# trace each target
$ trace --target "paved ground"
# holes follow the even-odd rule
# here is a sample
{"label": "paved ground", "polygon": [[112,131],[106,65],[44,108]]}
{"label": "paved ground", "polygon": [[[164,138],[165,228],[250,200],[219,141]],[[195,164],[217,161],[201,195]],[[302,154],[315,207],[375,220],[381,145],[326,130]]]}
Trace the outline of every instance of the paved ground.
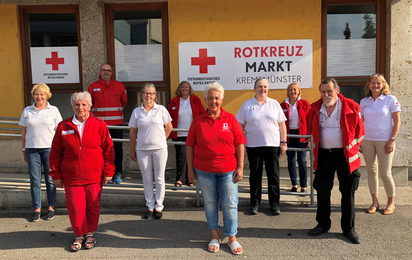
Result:
{"label": "paved ground", "polygon": [[[210,239],[210,233],[207,229],[203,208],[191,206],[195,195],[193,191],[182,192],[169,190],[166,196],[167,200],[163,220],[142,220],[145,210],[138,189],[120,189],[124,192],[112,188],[105,191],[106,206],[102,208],[99,228],[96,233],[97,245],[95,249],[70,253],[69,248],[73,235],[66,209],[57,208],[57,216],[51,221],[40,220],[34,223],[28,221],[31,214],[29,207],[22,208],[4,207],[0,212],[0,259],[70,259],[74,258],[89,259],[184,259],[229,258],[236,257],[231,254],[227,245],[222,244],[220,252],[214,254],[207,252],[206,246]],[[244,254],[237,257],[254,259],[412,259],[412,187],[397,188],[396,209],[393,215],[385,216],[380,213],[372,214],[364,213],[371,201],[367,186],[360,186],[356,196],[356,229],[361,238],[361,244],[355,246],[340,233],[340,196],[336,186],[333,190],[332,199],[333,207],[331,232],[315,238],[307,236],[308,231],[316,225],[315,216],[316,209],[305,206],[309,201],[309,197],[291,196],[281,196],[281,206],[282,214],[278,216],[271,216],[268,205],[263,204],[261,212],[256,216],[247,215],[247,194],[241,194],[241,205],[239,209],[238,238],[244,249]],[[0,183],[1,201],[9,194],[8,202],[21,197],[29,197],[28,190],[21,184]],[[129,198],[136,201],[135,206],[115,207],[115,201]],[[183,201],[190,201],[183,207],[178,205]],[[383,199],[385,192],[381,187],[380,193]],[[381,200],[381,206],[385,207],[385,201]],[[288,189],[288,183],[282,187]],[[227,237],[222,241],[227,243]]]}

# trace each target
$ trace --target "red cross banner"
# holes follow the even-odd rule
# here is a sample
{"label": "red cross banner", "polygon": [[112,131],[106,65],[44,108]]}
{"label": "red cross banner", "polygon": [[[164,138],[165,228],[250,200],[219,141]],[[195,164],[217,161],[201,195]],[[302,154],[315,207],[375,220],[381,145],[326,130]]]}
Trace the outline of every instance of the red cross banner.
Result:
{"label": "red cross banner", "polygon": [[78,47],[30,47],[31,62],[32,82],[33,84],[44,83],[48,84],[65,83],[79,83],[79,72],[78,51]]}
{"label": "red cross banner", "polygon": [[219,82],[226,90],[236,90],[253,89],[253,85],[256,80],[260,78],[265,78],[269,80],[269,89],[286,89],[290,83],[298,83],[301,88],[312,88],[312,74],[313,59],[312,61],[313,45],[311,39],[304,39],[300,40],[282,40],[260,41],[239,41],[217,42],[183,42],[179,43],[179,73],[180,81],[186,81],[190,82],[194,90],[199,91],[203,90],[207,85],[215,81]]}

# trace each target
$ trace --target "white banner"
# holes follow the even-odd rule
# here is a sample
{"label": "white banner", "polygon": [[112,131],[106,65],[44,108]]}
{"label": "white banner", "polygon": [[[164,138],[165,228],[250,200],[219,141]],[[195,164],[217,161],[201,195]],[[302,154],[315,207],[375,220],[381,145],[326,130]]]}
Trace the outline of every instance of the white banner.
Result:
{"label": "white banner", "polygon": [[209,84],[215,81],[219,82],[226,90],[234,90],[253,89],[253,85],[256,79],[261,78],[267,78],[269,82],[269,89],[286,89],[289,84],[294,82],[299,84],[301,88],[312,88],[312,68],[313,64],[312,59],[312,40],[284,40],[262,41],[242,41],[220,42],[185,42],[179,43],[179,71],[180,81],[186,81],[190,82],[194,90],[201,91]]}
{"label": "white banner", "polygon": [[30,50],[31,59],[32,81],[33,84],[44,83],[79,83],[79,72],[78,51],[78,47],[31,47]]}

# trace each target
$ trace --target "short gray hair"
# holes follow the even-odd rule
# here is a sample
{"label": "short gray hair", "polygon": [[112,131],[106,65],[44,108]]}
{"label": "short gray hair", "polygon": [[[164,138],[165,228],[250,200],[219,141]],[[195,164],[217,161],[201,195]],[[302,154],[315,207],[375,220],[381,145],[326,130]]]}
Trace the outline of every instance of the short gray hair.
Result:
{"label": "short gray hair", "polygon": [[339,87],[338,83],[337,82],[334,78],[326,78],[324,79],[323,79],[319,86],[319,91],[320,89],[322,84],[327,84],[331,82],[333,83],[334,89],[338,89]]}
{"label": "short gray hair", "polygon": [[221,94],[221,98],[225,97],[224,96],[224,89],[218,82],[214,82],[210,84],[204,89],[205,97],[206,98],[207,98],[209,91],[214,90],[219,91]]}
{"label": "short gray hair", "polygon": [[76,92],[71,95],[70,102],[72,106],[73,106],[75,102],[82,100],[86,100],[90,107],[92,107],[92,101],[91,94],[87,91],[83,91],[85,92]]}

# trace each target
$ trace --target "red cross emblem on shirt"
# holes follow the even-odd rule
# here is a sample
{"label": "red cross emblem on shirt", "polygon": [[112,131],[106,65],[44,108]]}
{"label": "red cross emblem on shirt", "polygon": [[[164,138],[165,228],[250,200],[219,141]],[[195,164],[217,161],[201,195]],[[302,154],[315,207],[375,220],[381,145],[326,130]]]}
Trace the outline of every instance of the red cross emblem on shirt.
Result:
{"label": "red cross emblem on shirt", "polygon": [[200,74],[204,74],[208,73],[208,65],[216,65],[216,57],[208,57],[207,54],[207,49],[199,49],[199,57],[192,57],[191,60],[191,65],[194,66],[199,66],[199,72]]}
{"label": "red cross emblem on shirt", "polygon": [[64,64],[64,58],[58,58],[58,52],[51,52],[51,58],[46,58],[46,64],[51,64],[52,66],[52,70],[59,70],[59,64]]}

